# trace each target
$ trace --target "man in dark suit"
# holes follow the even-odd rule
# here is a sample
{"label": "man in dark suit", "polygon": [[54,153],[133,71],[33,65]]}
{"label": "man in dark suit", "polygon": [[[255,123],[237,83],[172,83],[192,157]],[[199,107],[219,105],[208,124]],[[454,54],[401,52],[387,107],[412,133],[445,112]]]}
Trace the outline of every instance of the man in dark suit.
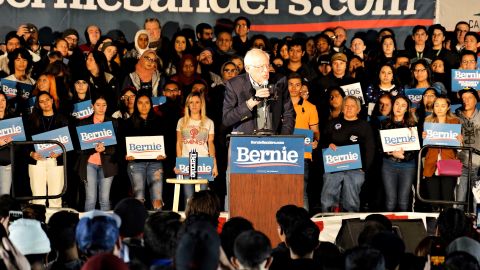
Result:
{"label": "man in dark suit", "polygon": [[270,130],[274,134],[292,134],[295,126],[295,113],[288,90],[286,78],[282,76],[276,76],[270,79],[269,66],[269,55],[265,52],[259,49],[253,49],[247,52],[244,60],[246,73],[238,76],[227,81],[223,110],[223,125],[228,127],[233,126],[233,132],[245,134],[260,134],[260,131],[266,131]]}

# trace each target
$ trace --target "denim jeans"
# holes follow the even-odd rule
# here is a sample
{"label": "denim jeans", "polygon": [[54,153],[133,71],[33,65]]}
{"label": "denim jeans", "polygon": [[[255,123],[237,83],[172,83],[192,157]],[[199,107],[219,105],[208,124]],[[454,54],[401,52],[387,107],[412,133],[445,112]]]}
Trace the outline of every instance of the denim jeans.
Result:
{"label": "denim jeans", "polygon": [[398,206],[398,210],[403,212],[408,210],[408,204],[411,188],[415,178],[416,172],[416,165],[414,160],[407,162],[396,162],[385,158],[383,159],[382,174],[382,178],[384,186],[386,198],[386,211],[393,211],[397,205]]}
{"label": "denim jeans", "polygon": [[340,203],[343,210],[349,212],[358,212],[360,205],[360,199],[359,195],[363,184],[365,180],[365,173],[358,169],[357,170],[353,170],[331,173],[325,173],[323,176],[323,186],[321,194],[321,206],[323,212],[330,212],[332,207],[336,206]]}
{"label": "denim jeans", "polygon": [[103,211],[107,211],[111,209],[110,198],[110,191],[112,183],[113,176],[105,178],[104,175],[103,169],[101,166],[90,163],[88,163],[87,168],[87,183],[85,183],[86,200],[85,201],[85,211],[89,211],[94,209],[97,201],[97,190],[98,188],[98,193],[100,208]]}
{"label": "denim jeans", "polygon": [[0,166],[0,195],[9,194],[10,194],[12,181],[11,166],[12,165],[9,165],[5,166]]}
{"label": "denim jeans", "polygon": [[128,173],[130,178],[133,191],[135,198],[144,201],[145,199],[145,186],[148,185],[150,192],[150,200],[162,200],[163,174],[163,166],[162,162],[158,161],[159,162],[128,162]]}
{"label": "denim jeans", "polygon": [[[466,196],[468,191],[469,193],[468,186],[468,168],[464,166],[462,166],[462,174],[459,178],[459,181],[456,187],[456,201],[465,201],[467,196]],[[472,187],[475,182],[479,180],[477,175],[480,167],[475,166],[471,165],[473,166],[470,169],[470,184],[471,182],[470,188]]]}

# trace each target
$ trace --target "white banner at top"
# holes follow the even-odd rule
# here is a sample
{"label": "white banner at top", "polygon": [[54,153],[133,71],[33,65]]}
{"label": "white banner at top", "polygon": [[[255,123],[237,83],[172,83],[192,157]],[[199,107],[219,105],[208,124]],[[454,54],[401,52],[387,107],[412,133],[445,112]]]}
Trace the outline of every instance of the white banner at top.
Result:
{"label": "white banner at top", "polygon": [[466,21],[470,25],[471,31],[480,32],[480,0],[437,0],[436,23],[442,24],[448,31],[453,31],[457,22],[462,21]]}

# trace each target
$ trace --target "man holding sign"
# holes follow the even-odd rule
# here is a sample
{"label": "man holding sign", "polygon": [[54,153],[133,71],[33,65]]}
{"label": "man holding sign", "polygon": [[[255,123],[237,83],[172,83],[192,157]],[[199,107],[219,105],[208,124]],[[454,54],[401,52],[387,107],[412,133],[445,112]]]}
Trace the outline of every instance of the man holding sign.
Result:
{"label": "man holding sign", "polygon": [[[295,134],[298,129],[307,130],[311,130],[313,133],[313,139],[308,137],[305,138],[311,146],[311,149],[316,149],[317,147],[320,136],[318,114],[315,106],[306,100],[303,99],[300,94],[302,87],[302,77],[297,73],[291,73],[288,77],[288,88],[293,105],[296,113]],[[309,177],[309,170],[312,159],[312,152],[305,152],[304,157],[304,208],[309,209],[307,190],[307,186]]]}

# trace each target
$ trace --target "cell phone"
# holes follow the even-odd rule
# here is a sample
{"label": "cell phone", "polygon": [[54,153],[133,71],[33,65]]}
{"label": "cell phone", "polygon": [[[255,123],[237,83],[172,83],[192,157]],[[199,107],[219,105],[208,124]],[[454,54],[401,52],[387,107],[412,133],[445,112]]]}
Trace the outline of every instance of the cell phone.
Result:
{"label": "cell phone", "polygon": [[9,221],[10,223],[18,219],[23,218],[23,213],[22,211],[18,211],[12,210],[10,211],[9,212]]}
{"label": "cell phone", "polygon": [[442,239],[437,239],[433,241],[430,252],[430,267],[432,270],[437,269],[444,269],[446,253],[444,242],[440,240]]}
{"label": "cell phone", "polygon": [[480,225],[480,203],[478,206],[477,204],[476,211],[476,220],[475,225],[476,229],[479,229]]}

